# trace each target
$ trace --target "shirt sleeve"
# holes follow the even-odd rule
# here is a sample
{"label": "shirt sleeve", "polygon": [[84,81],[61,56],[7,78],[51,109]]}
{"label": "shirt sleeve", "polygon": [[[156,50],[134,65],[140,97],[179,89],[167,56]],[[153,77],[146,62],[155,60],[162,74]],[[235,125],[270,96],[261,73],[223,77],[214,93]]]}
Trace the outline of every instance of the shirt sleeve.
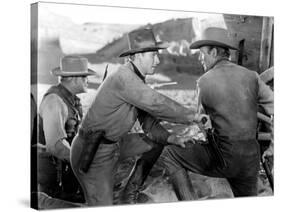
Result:
{"label": "shirt sleeve", "polygon": [[197,81],[196,92],[195,97],[196,99],[197,113],[201,114],[205,114],[206,112],[204,109],[204,108],[201,101],[201,94],[200,90],[199,81]]}
{"label": "shirt sleeve", "polygon": [[267,115],[273,115],[274,113],[274,94],[270,87],[265,84],[260,78],[258,74],[256,72],[257,77],[258,87],[258,102],[259,106],[263,108],[263,109]]}
{"label": "shirt sleeve", "polygon": [[170,133],[161,125],[159,121],[146,112],[141,110],[139,110],[138,113],[138,119],[143,130],[148,136],[150,138],[155,142],[158,143],[165,145],[168,145],[167,140],[170,135]]}
{"label": "shirt sleeve", "polygon": [[117,82],[119,85],[120,90],[120,94],[124,101],[129,103],[149,113],[153,116],[159,119],[171,122],[187,124],[193,121],[195,113],[195,111],[185,107],[181,105],[177,102],[151,88],[131,73],[126,73],[125,75],[120,75]]}
{"label": "shirt sleeve", "polygon": [[43,101],[40,108],[40,114],[43,120],[43,126],[46,143],[47,151],[48,151],[55,156],[61,159],[66,159],[68,162],[70,159],[70,145],[65,139],[67,136],[64,128],[66,120],[68,115],[68,111],[67,107],[61,98],[55,94],[51,94],[46,96]]}

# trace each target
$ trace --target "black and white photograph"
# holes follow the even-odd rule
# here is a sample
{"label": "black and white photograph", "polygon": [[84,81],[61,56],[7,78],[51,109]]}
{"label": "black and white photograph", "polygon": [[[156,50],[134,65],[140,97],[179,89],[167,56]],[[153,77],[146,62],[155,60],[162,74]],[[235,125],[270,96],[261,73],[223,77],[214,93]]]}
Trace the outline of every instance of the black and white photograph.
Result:
{"label": "black and white photograph", "polygon": [[189,1],[179,0],[168,1],[90,0],[12,1],[3,3],[1,15],[2,65],[2,115],[1,181],[1,211],[32,211],[36,210],[97,211],[196,211],[274,211],[279,201],[279,143],[279,97],[278,86],[280,61],[274,57],[279,54],[279,13],[277,4],[270,0],[257,2],[212,0]]}
{"label": "black and white photograph", "polygon": [[145,204],[233,198],[274,196],[274,187],[273,138],[274,94],[274,17],[232,14],[180,11],[126,7],[43,2],[31,4],[31,207],[37,209],[50,209]]}

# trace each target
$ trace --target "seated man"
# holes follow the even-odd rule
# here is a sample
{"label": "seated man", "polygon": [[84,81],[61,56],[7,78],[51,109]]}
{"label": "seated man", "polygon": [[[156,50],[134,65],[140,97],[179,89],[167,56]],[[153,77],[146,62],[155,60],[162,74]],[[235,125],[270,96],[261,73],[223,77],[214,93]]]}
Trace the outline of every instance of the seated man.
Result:
{"label": "seated man", "polygon": [[[231,186],[233,193],[235,197],[248,196],[257,196],[257,180],[260,161],[260,150],[256,139],[257,131],[257,118],[258,106],[262,106],[266,114],[273,115],[273,93],[269,87],[262,81],[257,73],[235,64],[229,61],[230,49],[236,49],[232,43],[232,41],[225,29],[211,27],[206,29],[203,33],[202,39],[191,44],[190,49],[200,49],[199,59],[203,66],[206,73],[202,75],[198,82],[199,107],[203,109],[210,117],[213,128],[213,134],[215,143],[210,138],[208,144],[188,144],[186,148],[179,148],[176,146],[166,146],[162,153],[161,157],[167,170],[171,177],[171,181],[175,190],[179,200],[186,200],[194,198],[194,194],[189,190],[190,186],[188,179],[187,171],[191,171],[197,173],[208,176],[226,178]],[[213,144],[217,144],[215,149]],[[211,133],[208,138],[212,137]]]}
{"label": "seated man", "polygon": [[39,109],[39,132],[38,151],[39,155],[38,164],[38,175],[39,191],[44,192],[50,196],[74,202],[84,202],[84,198],[78,182],[73,173],[69,163],[70,159],[70,148],[72,140],[76,134],[82,118],[82,109],[79,98],[75,95],[77,94],[87,92],[88,81],[87,77],[96,73],[88,68],[88,62],[86,58],[75,56],[66,56],[61,59],[61,66],[52,71],[53,75],[60,77],[60,84],[51,87],[44,96]]}

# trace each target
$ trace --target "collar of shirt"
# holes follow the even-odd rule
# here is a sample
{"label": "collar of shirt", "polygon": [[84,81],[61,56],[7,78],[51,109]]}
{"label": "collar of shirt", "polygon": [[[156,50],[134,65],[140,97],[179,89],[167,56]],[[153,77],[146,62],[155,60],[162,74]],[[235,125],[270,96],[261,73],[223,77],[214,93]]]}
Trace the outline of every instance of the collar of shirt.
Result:
{"label": "collar of shirt", "polygon": [[130,61],[130,62],[132,65],[134,71],[137,76],[145,83],[145,76],[143,76],[136,66],[133,64],[134,63]]}
{"label": "collar of shirt", "polygon": [[223,61],[229,61],[229,59],[224,57],[219,59],[211,66],[212,67],[208,69],[210,70],[213,69],[213,68]]}

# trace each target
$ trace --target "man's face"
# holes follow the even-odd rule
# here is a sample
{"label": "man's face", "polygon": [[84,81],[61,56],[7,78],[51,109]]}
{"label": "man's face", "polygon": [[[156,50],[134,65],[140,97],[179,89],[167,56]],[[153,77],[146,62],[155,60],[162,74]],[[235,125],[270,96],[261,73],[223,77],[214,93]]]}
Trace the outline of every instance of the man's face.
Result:
{"label": "man's face", "polygon": [[88,77],[86,76],[82,76],[84,77],[76,77],[75,83],[76,82],[77,93],[85,93],[87,92],[88,82]]}
{"label": "man's face", "polygon": [[213,50],[215,49],[209,50],[209,48],[205,46],[204,46],[200,48],[199,60],[201,63],[203,67],[205,72],[207,72],[214,63],[215,61],[214,53]]}
{"label": "man's face", "polygon": [[139,56],[139,63],[140,67],[139,67],[141,72],[145,75],[153,75],[155,73],[155,69],[156,67],[160,62],[158,55],[158,51],[152,51],[154,52],[150,52],[140,53]]}

